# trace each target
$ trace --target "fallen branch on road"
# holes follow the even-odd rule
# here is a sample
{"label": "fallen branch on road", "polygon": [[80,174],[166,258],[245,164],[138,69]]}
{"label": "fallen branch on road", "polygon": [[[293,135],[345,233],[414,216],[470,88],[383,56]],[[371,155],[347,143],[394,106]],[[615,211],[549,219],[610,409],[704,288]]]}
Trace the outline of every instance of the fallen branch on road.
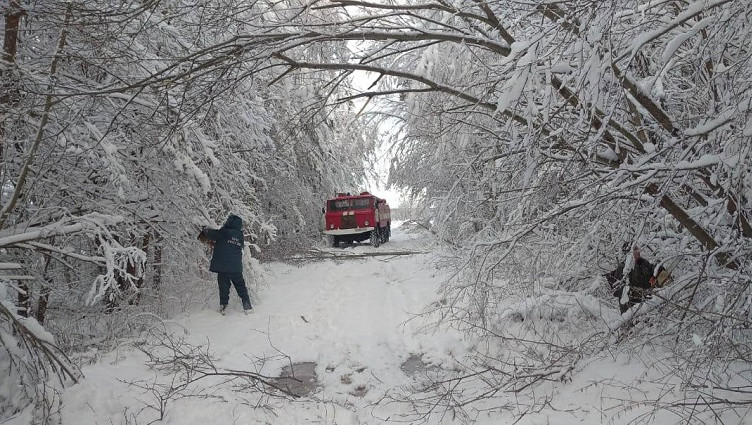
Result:
{"label": "fallen branch on road", "polygon": [[332,252],[320,250],[311,250],[309,254],[285,258],[288,260],[305,260],[328,259],[354,259],[371,257],[392,256],[404,256],[409,255],[424,254],[424,251],[385,251],[373,252],[355,253],[349,254]]}

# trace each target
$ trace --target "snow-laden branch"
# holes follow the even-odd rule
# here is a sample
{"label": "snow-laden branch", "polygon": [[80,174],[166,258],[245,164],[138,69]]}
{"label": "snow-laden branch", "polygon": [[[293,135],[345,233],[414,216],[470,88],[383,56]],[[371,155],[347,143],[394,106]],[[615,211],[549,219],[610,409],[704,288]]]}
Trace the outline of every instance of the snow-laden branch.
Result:
{"label": "snow-laden branch", "polygon": [[[618,62],[627,56],[623,55],[618,58],[610,61],[612,71],[625,90],[637,101],[662,128],[674,136],[680,136],[681,129],[663,108],[626,73],[619,67]],[[697,222],[691,219],[673,199],[664,194],[661,198],[661,205],[665,208],[709,249],[715,250],[718,244]],[[691,163],[682,162],[670,166],[659,164],[651,167],[655,169],[672,167],[677,170],[695,170],[702,180],[721,196],[726,198],[729,212],[733,214],[737,212],[736,201],[725,189],[711,182],[706,169],[710,164],[706,163],[709,158],[705,157]],[[643,46],[648,39],[652,40],[663,34],[667,33],[681,24],[696,16],[704,10],[705,2],[698,1],[690,6],[669,25],[661,30],[652,32],[651,37],[643,38],[639,46]],[[720,116],[697,128],[683,131],[686,136],[697,136],[704,135],[729,122],[734,118],[733,107],[721,113]],[[576,35],[579,35],[579,29],[560,20],[564,14],[557,6],[537,9],[545,16],[559,23],[562,27]],[[630,141],[640,154],[646,152],[639,139],[613,122],[608,122]],[[576,97],[554,77],[552,83],[573,106],[577,107]],[[752,237],[752,227],[744,215],[738,214],[737,222],[745,237]],[[597,130],[601,125],[599,117],[603,115],[596,107],[597,114],[591,121]],[[719,254],[721,263],[735,267],[725,254]],[[721,0],[707,5],[709,9],[728,2]],[[739,105],[742,112],[748,108],[749,99]],[[634,107],[630,109],[637,119],[641,113],[638,109]],[[605,139],[611,141],[606,132]]]}
{"label": "snow-laden branch", "polygon": [[632,57],[647,44],[657,39],[693,19],[708,11],[735,0],[698,0],[689,5],[671,21],[659,28],[644,34],[636,38],[629,49],[614,59],[613,63],[618,63],[627,58]]}
{"label": "snow-laden branch", "polygon": [[67,257],[81,261],[104,265],[106,261],[105,256],[85,255],[69,250],[71,249],[57,247],[53,245],[37,242],[29,242],[27,243],[17,243],[12,245],[12,246],[25,249],[58,254],[62,256]]}
{"label": "snow-laden branch", "polygon": [[[484,101],[463,91],[455,89],[449,86],[441,84],[421,75],[404,71],[401,71],[379,66],[353,63],[319,63],[300,61],[295,60],[287,56],[278,53],[273,56],[288,63],[291,67],[320,70],[325,69],[340,70],[363,71],[371,72],[414,81],[421,83],[435,91],[451,95],[467,102],[472,105],[476,105],[489,110],[496,110],[496,104]],[[527,121],[522,117],[505,110],[503,114],[512,118],[521,124],[527,125]]]}
{"label": "snow-laden branch", "polygon": [[720,127],[728,124],[738,117],[738,114],[746,112],[750,103],[750,99],[746,99],[746,105],[740,103],[739,107],[730,107],[721,112],[715,117],[708,120],[708,121],[693,128],[687,129],[684,130],[684,134],[688,136],[704,136],[709,134]]}
{"label": "snow-laden branch", "polygon": [[510,46],[505,43],[482,37],[465,34],[457,34],[424,30],[417,31],[395,30],[390,30],[350,31],[335,33],[308,32],[296,37],[292,33],[282,38],[295,40],[295,44],[276,49],[280,52],[286,51],[293,47],[314,42],[343,41],[361,41],[365,40],[374,41],[406,42],[425,41],[440,41],[482,47],[503,56],[508,56],[511,52]]}
{"label": "snow-laden branch", "polygon": [[[65,384],[69,378],[75,383],[83,376],[80,371],[55,344],[53,336],[43,329],[36,320],[19,316],[14,312],[15,308],[12,304],[2,301],[0,305],[0,322],[8,322],[13,330],[13,335],[3,332],[0,336],[0,347],[8,352],[14,359],[11,363],[21,373],[25,373],[21,370],[37,373],[44,380],[48,379],[50,375],[54,374],[61,384]],[[27,367],[22,367],[24,363]]]}
{"label": "snow-laden branch", "polygon": [[[731,162],[735,162],[734,159],[729,157],[725,158],[718,155],[704,155],[698,159],[691,161],[681,161],[672,164],[657,162],[634,165],[624,165],[620,168],[634,173],[639,173],[647,171],[685,171],[703,169],[722,163]],[[738,156],[735,157],[738,161]]]}
{"label": "snow-laden branch", "polygon": [[[4,230],[0,233],[0,247],[4,247],[58,236],[76,234],[90,231],[95,234],[124,221],[122,216],[105,215],[96,213],[86,215],[39,227],[29,227],[20,232],[12,228]],[[73,221],[73,223],[68,224],[66,223]]]}
{"label": "snow-laden branch", "polygon": [[316,6],[312,9],[322,9],[352,7],[359,7],[365,10],[372,9],[377,9],[395,11],[401,11],[410,13],[412,17],[420,18],[420,16],[413,13],[419,11],[442,11],[458,17],[466,18],[484,23],[493,28],[498,29],[504,40],[511,44],[508,34],[501,26],[498,20],[484,1],[480,0],[473,0],[484,12],[485,16],[459,9],[448,3],[443,2],[439,2],[420,4],[386,4],[355,0],[331,0],[329,4],[321,6]]}
{"label": "snow-laden branch", "polygon": [[96,90],[70,92],[57,94],[56,98],[63,99],[73,97],[107,95],[126,92],[152,84],[156,84],[169,87],[203,72],[214,69],[220,69],[234,63],[248,63],[253,60],[264,61],[268,56],[263,51],[284,52],[304,45],[336,41],[360,41],[364,40],[408,42],[421,41],[432,41],[447,42],[477,46],[505,56],[510,54],[511,50],[507,44],[490,39],[466,34],[456,34],[424,30],[418,31],[401,30],[397,31],[390,31],[386,30],[349,31],[327,33],[318,31],[292,32],[273,32],[261,34],[237,35],[212,45],[197,50],[175,60],[144,77],[126,84],[109,84]]}
{"label": "snow-laden branch", "polygon": [[94,279],[87,295],[87,302],[92,303],[108,295],[108,291],[113,291],[120,292],[126,290],[138,291],[139,289],[136,283],[142,273],[144,265],[147,259],[146,253],[142,250],[136,247],[130,246],[123,246],[111,239],[107,239],[100,236],[99,242],[104,255],[106,268],[105,272]]}

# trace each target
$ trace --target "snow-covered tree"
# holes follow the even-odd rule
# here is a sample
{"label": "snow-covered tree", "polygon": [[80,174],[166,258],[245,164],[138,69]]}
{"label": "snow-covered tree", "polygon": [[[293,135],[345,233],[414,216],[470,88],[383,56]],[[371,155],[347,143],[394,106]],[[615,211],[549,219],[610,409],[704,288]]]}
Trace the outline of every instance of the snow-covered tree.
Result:
{"label": "snow-covered tree", "polygon": [[[5,20],[0,107],[1,187],[0,208],[0,261],[2,293],[0,367],[22,396],[0,399],[0,417],[6,416],[35,393],[28,390],[46,379],[50,370],[57,370],[63,382],[78,375],[67,362],[37,322],[52,330],[63,349],[85,349],[89,344],[116,336],[99,323],[102,311],[116,321],[136,306],[164,315],[188,305],[201,288],[206,254],[195,239],[202,226],[220,226],[230,211],[243,218],[248,242],[258,246],[289,235],[288,228],[307,229],[303,236],[314,241],[323,194],[360,180],[359,162],[368,149],[347,117],[349,110],[323,111],[328,94],[346,89],[345,84],[327,88],[328,80],[313,75],[298,84],[274,84],[280,74],[269,59],[273,45],[286,37],[266,36],[264,25],[276,26],[276,9],[292,15],[304,9],[291,3],[234,1],[185,3],[180,1],[126,2],[106,0],[59,2],[0,2]],[[278,217],[278,212],[288,210],[298,212],[294,227]]]}

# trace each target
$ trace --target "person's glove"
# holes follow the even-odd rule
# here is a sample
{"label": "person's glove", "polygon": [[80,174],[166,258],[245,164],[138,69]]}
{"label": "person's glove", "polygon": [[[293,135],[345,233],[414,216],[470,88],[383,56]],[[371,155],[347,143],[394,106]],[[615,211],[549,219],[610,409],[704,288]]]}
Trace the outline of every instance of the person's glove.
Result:
{"label": "person's glove", "polygon": [[653,276],[652,275],[649,279],[649,282],[651,287],[655,287],[656,283],[656,278]]}
{"label": "person's glove", "polygon": [[205,229],[201,229],[201,230],[198,235],[197,238],[200,242],[211,245],[213,241],[210,240],[203,231]]}

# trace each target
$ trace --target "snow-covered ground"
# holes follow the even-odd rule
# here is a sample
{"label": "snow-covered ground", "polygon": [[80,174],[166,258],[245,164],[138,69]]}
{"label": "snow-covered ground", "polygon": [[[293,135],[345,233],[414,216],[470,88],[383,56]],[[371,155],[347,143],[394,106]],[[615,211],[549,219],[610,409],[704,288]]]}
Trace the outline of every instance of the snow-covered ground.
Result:
{"label": "snow-covered ground", "polygon": [[[390,397],[399,398],[425,371],[426,362],[435,366],[464,347],[458,334],[421,332],[426,321],[415,315],[436,297],[435,293],[444,276],[432,266],[430,252],[407,255],[381,256],[350,259],[304,260],[297,264],[266,264],[265,282],[256,289],[254,314],[245,316],[233,288],[227,317],[212,308],[186,314],[167,323],[166,330],[155,328],[155,335],[184,352],[177,359],[164,347],[156,347],[150,342],[136,347],[126,344],[94,365],[83,368],[85,379],[65,391],[63,397],[63,424],[146,424],[161,417],[164,424],[209,424],[390,423],[409,410],[407,405],[387,402]],[[313,393],[297,399],[270,397],[238,380],[213,376],[185,385],[189,378],[179,362],[190,362],[187,350],[204,351],[214,359],[211,364],[221,371],[231,370],[255,373],[270,378],[280,376],[284,367],[293,364],[313,362],[317,381]],[[390,242],[376,249],[366,244],[327,250],[323,253],[341,255],[413,251],[426,252],[419,232],[409,233],[395,229]],[[12,420],[13,424],[27,423],[29,416],[23,415]],[[308,378],[307,364],[300,371],[304,380]],[[151,360],[143,351],[164,357]],[[162,361],[169,363],[162,369],[153,366]]]}
{"label": "snow-covered ground", "polygon": [[[438,298],[437,288],[452,270],[441,270],[426,235],[416,229],[396,229],[390,242],[378,248],[363,245],[320,251],[322,255],[359,256],[355,258],[303,259],[296,263],[265,264],[265,282],[256,287],[255,314],[244,316],[236,294],[231,294],[230,313],[223,317],[214,309],[198,309],[155,327],[153,333],[102,357],[97,363],[83,368],[85,379],[62,393],[62,424],[202,424],[380,424],[405,423],[460,424],[462,418],[439,406],[433,413],[420,417],[407,399],[412,390],[438,377],[438,372],[451,370],[480,343],[449,329],[430,326],[431,319],[420,313]],[[524,410],[513,392],[479,403],[470,421],[481,424],[579,424],[626,423],[650,413],[651,407],[639,403],[660,393],[669,398],[677,395],[667,383],[651,384],[644,374],[648,368],[639,356],[629,357],[615,353],[584,360],[570,379],[542,384],[537,394],[552,394],[551,403],[535,412]],[[17,425],[31,423],[31,413],[27,411],[8,422]],[[272,387],[284,388],[301,397],[286,396]],[[409,252],[414,254],[367,256],[362,255]],[[297,379],[279,378],[290,373],[291,365]],[[662,414],[652,419],[678,420]],[[651,352],[641,358],[658,355]]]}

